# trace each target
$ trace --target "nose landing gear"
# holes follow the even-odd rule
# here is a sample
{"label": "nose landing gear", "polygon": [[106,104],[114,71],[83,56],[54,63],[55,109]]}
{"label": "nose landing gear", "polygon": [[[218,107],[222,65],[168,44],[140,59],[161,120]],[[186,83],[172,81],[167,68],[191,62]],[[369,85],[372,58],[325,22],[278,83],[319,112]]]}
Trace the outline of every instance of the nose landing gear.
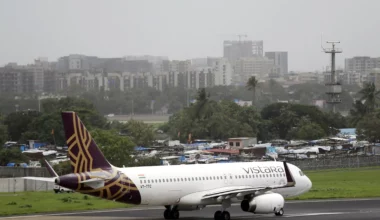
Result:
{"label": "nose landing gear", "polygon": [[278,216],[283,216],[284,212],[283,208],[279,209],[281,210],[275,212],[275,215]]}
{"label": "nose landing gear", "polygon": [[164,218],[167,219],[179,219],[179,211],[175,208],[177,207],[169,208],[171,207],[166,207],[166,210],[164,212]]}

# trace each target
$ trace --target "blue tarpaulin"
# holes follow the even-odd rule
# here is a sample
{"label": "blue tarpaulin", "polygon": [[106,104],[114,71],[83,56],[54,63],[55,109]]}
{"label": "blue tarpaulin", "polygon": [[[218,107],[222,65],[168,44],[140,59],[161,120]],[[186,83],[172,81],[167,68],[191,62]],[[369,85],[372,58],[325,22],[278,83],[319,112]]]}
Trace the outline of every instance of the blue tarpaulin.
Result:
{"label": "blue tarpaulin", "polygon": [[147,148],[139,146],[137,146],[133,149],[136,151],[144,151],[149,150]]}

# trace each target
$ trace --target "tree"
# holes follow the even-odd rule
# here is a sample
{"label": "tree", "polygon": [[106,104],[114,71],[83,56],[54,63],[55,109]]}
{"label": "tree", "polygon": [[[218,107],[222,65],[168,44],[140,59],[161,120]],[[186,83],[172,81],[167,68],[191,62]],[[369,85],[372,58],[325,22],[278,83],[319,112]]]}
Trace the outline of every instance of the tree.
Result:
{"label": "tree", "polygon": [[380,140],[380,129],[379,131],[380,123],[380,111],[378,110],[374,112],[369,114],[368,114],[361,119],[356,126],[357,130],[356,132],[359,140],[367,140],[370,142],[379,142]]}
{"label": "tree", "polygon": [[126,133],[136,145],[141,146],[150,146],[154,140],[154,131],[152,126],[141,121],[133,120],[129,120],[127,124],[123,125],[121,129],[123,133]]}
{"label": "tree", "polygon": [[0,166],[6,166],[6,165],[11,162],[18,163],[28,162],[28,158],[19,150],[21,149],[10,147],[12,148],[0,148]]}
{"label": "tree", "polygon": [[248,90],[252,91],[253,94],[252,105],[255,105],[256,95],[256,87],[258,83],[258,80],[254,77],[256,76],[251,76],[248,80],[246,86],[248,89]]}
{"label": "tree", "polygon": [[272,128],[278,133],[274,136],[278,136],[280,138],[287,138],[289,130],[294,127],[298,124],[300,118],[304,117],[308,117],[310,121],[315,123],[319,125],[327,134],[330,129],[330,123],[331,123],[324,113],[315,106],[295,104],[281,103],[275,103],[270,105],[269,105],[262,109],[261,114],[263,120],[269,120],[273,123]]}
{"label": "tree", "polygon": [[292,128],[290,132],[288,134],[288,139],[294,139],[309,140],[313,140],[321,138],[325,136],[326,134],[324,130],[322,129],[320,125],[314,122],[311,122],[309,118],[308,117],[304,117],[300,119],[299,123],[297,123],[296,127]]}
{"label": "tree", "polygon": [[350,110],[350,124],[355,127],[362,118],[366,115],[367,111],[366,106],[361,102],[363,101],[358,100],[353,104],[353,108],[351,109]]}
{"label": "tree", "polygon": [[26,132],[28,129],[28,127],[32,121],[40,115],[38,112],[30,111],[21,111],[19,112],[14,112],[7,115],[4,120],[4,124],[8,127],[8,131],[10,140],[14,141],[18,141],[21,139],[22,133]]}
{"label": "tree", "polygon": [[120,136],[117,131],[113,130],[107,130],[95,129],[91,131],[92,137],[107,159],[111,164],[117,166],[121,167],[124,165],[129,164],[131,159],[130,154],[132,152],[135,145],[129,138],[124,136]]}
{"label": "tree", "polygon": [[366,101],[364,103],[364,105],[366,109],[366,113],[369,113],[374,111],[377,106],[377,102],[378,96],[380,93],[380,91],[376,91],[376,88],[374,83],[372,82],[365,84],[363,89],[358,92],[362,95],[362,96],[360,100],[362,101]]}

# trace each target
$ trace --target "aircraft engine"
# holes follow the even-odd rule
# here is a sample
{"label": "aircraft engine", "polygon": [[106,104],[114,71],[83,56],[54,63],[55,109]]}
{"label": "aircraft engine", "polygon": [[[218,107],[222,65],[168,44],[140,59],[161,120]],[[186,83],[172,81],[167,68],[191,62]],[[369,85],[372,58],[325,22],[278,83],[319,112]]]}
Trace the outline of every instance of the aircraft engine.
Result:
{"label": "aircraft engine", "polygon": [[258,214],[274,213],[275,211],[279,211],[280,209],[284,207],[284,200],[283,196],[277,193],[270,193],[261,195],[255,197],[250,200],[243,200],[241,203],[241,209],[246,212],[250,212]]}

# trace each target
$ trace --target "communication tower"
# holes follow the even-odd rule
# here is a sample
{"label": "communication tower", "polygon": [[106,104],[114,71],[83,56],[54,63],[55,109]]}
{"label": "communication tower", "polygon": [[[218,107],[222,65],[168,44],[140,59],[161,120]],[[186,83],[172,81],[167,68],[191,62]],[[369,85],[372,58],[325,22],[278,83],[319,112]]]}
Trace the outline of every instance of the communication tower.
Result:
{"label": "communication tower", "polygon": [[338,53],[342,53],[342,50],[335,47],[335,44],[341,43],[338,41],[327,41],[326,43],[332,44],[332,48],[328,48],[326,49],[322,47],[323,51],[326,53],[330,53],[331,55],[331,76],[330,80],[325,83],[326,89],[326,93],[328,97],[326,101],[326,103],[330,104],[332,106],[332,110],[335,114],[336,109],[335,109],[337,104],[341,103],[340,95],[342,91],[341,84],[336,80],[335,59],[335,54]]}

